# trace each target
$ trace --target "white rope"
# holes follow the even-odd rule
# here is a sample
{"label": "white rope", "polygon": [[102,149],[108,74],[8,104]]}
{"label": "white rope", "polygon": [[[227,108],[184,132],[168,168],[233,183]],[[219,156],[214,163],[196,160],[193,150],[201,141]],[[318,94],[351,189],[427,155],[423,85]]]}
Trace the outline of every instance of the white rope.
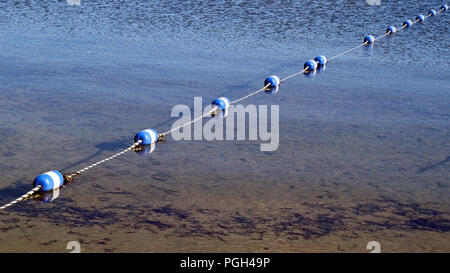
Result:
{"label": "white rope", "polygon": [[328,63],[329,62],[344,55],[349,53],[367,44],[367,42],[365,42],[355,47],[338,54],[328,59]]}
{"label": "white rope", "polygon": [[288,76],[280,80],[280,83],[282,83],[288,80],[289,80],[289,79],[304,73],[309,70],[307,69],[309,68],[306,68],[298,72]]}
{"label": "white rope", "polygon": [[7,204],[6,204],[1,207],[0,206],[0,210],[4,210],[4,209],[17,203],[23,200],[27,199],[32,195],[41,189],[41,187],[43,186],[39,185],[23,195],[16,199],[12,201]]}
{"label": "white rope", "polygon": [[142,141],[143,140],[139,140],[129,147],[113,155],[102,160],[96,162],[90,165],[71,174],[70,174],[66,176],[70,179],[74,176],[78,175],[88,170],[104,163],[110,160],[120,156],[130,151],[131,151],[138,146],[139,146]]}
{"label": "white rope", "polygon": [[[368,44],[368,42],[365,42],[355,47],[338,54],[328,59],[328,62],[347,54],[363,46]],[[374,37],[374,41],[378,40],[391,34],[392,34],[391,32],[387,32],[375,38]],[[404,25],[403,26],[396,29],[401,30],[402,30],[406,28],[408,26]],[[412,20],[412,24],[416,23],[420,21],[421,20],[417,19],[413,21]],[[441,10],[437,11],[439,12],[443,11]],[[430,16],[432,15],[427,15]]]}
{"label": "white rope", "polygon": [[374,37],[374,41],[378,40],[382,38],[391,34],[390,30],[389,32],[386,32],[386,33],[375,38]]}
{"label": "white rope", "polygon": [[261,92],[266,90],[270,85],[270,83],[268,84],[262,88],[251,93],[245,96],[235,100],[229,103],[232,105],[237,103],[248,98],[257,94]]}
{"label": "white rope", "polygon": [[[113,155],[102,160],[96,162],[90,165],[71,174],[67,175],[68,180],[73,178],[73,177],[78,175],[88,170],[106,162],[110,160],[120,156],[132,150],[138,146],[139,146],[142,141],[143,140],[140,140],[135,143],[129,147]],[[0,206],[0,210],[2,210],[19,202],[29,198],[32,195],[41,189],[42,187],[43,186],[39,185],[23,195],[7,204],[1,207]]]}

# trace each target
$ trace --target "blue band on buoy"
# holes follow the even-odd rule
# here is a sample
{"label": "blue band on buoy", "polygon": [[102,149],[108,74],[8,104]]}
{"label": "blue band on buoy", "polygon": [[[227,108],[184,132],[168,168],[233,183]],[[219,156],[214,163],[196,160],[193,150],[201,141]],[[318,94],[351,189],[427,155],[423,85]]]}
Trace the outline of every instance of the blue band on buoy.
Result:
{"label": "blue band on buoy", "polygon": [[416,18],[416,22],[417,21],[423,22],[425,19],[426,18],[422,15],[418,15]]}
{"label": "blue band on buoy", "polygon": [[392,34],[396,33],[397,29],[395,28],[397,27],[391,26],[387,28],[386,33],[388,33]]}
{"label": "blue band on buoy", "polygon": [[403,22],[403,26],[406,26],[408,28],[412,26],[412,21],[411,20],[407,20]]}
{"label": "blue band on buoy", "polygon": [[310,71],[315,71],[317,67],[317,65],[316,61],[312,60],[309,60],[304,63],[304,68],[309,70]]}
{"label": "blue band on buoy", "polygon": [[320,56],[316,56],[314,60],[315,61],[321,66],[322,66],[326,65],[327,61],[327,58],[324,56],[322,55],[318,55]]}
{"label": "blue band on buoy", "polygon": [[448,5],[442,5],[440,9],[443,11],[447,11],[448,9]]}
{"label": "blue band on buoy", "polygon": [[278,76],[276,76],[272,75],[272,76],[267,77],[264,82],[264,86],[268,86],[266,85],[270,84],[269,88],[275,88],[279,86],[280,84],[280,80]]}
{"label": "blue band on buoy", "polygon": [[[270,85],[266,88],[265,92],[272,94],[274,94],[278,92],[279,88],[281,82],[279,77],[277,76],[272,75],[272,76],[267,77],[264,82],[264,86],[267,86],[269,83]],[[225,114],[224,116],[226,116]]]}
{"label": "blue band on buoy", "polygon": [[149,145],[153,143],[157,142],[158,138],[158,134],[156,130],[152,129],[147,129],[137,133],[135,136],[135,142],[138,142],[139,140],[143,141],[140,143],[143,145]]}
{"label": "blue band on buoy", "polygon": [[432,9],[430,9],[430,11],[428,13],[429,16],[435,16],[437,14],[436,10]]}
{"label": "blue band on buoy", "polygon": [[226,97],[222,97],[215,99],[212,103],[212,105],[216,105],[217,106],[223,111],[227,110],[230,106],[230,100]]}
{"label": "blue band on buoy", "polygon": [[372,35],[367,35],[364,39],[364,43],[370,44],[374,43],[375,39]]}
{"label": "blue band on buoy", "polygon": [[56,189],[62,186],[64,182],[64,179],[62,174],[58,171],[54,170],[55,171],[50,171],[40,175],[35,178],[33,185],[33,187],[42,186],[41,190],[44,191],[50,191],[54,189]]}

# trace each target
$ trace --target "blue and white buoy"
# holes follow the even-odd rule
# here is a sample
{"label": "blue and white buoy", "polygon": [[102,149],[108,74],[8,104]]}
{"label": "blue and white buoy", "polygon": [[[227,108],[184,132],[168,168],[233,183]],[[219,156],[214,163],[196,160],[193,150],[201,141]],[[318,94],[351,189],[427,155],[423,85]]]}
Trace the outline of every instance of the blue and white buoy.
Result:
{"label": "blue and white buoy", "polygon": [[271,88],[278,87],[280,84],[280,80],[278,76],[276,76],[272,75],[272,76],[267,77],[264,82],[264,86],[268,86],[266,85],[270,84],[269,88]]}
{"label": "blue and white buoy", "polygon": [[313,60],[309,60],[304,63],[304,69],[307,69],[309,71],[315,71],[317,68],[317,62]]}
{"label": "blue and white buoy", "polygon": [[[272,75],[272,76],[267,77],[264,82],[264,86],[267,86],[266,92],[273,94],[277,92],[279,90],[279,86],[281,82],[279,77],[277,76]],[[268,86],[266,85],[270,85]]]}
{"label": "blue and white buoy", "polygon": [[374,43],[375,39],[372,35],[367,35],[366,37],[365,35],[364,42],[364,43],[369,44],[370,44]]}
{"label": "blue and white buoy", "polygon": [[443,11],[447,11],[448,9],[448,5],[443,5],[439,8]]}
{"label": "blue and white buoy", "polygon": [[412,21],[410,20],[405,20],[403,23],[403,27],[409,28],[412,27]]}
{"label": "blue and white buoy", "polygon": [[425,18],[423,15],[419,15],[416,17],[416,21],[423,22],[424,22]]}
{"label": "blue and white buoy", "polygon": [[40,175],[35,178],[33,185],[33,187],[41,186],[41,190],[44,191],[50,191],[58,188],[64,185],[64,178],[62,174],[59,171],[53,170]]}
{"label": "blue and white buoy", "polygon": [[221,97],[216,99],[211,103],[211,104],[218,107],[223,111],[227,111],[230,106],[230,100],[226,97]]}
{"label": "blue and white buoy", "polygon": [[395,28],[397,27],[391,26],[387,28],[386,33],[391,34],[392,34],[396,33],[397,29]]}
{"label": "blue and white buoy", "polygon": [[321,55],[317,56],[316,56],[314,60],[319,66],[325,66],[327,63],[327,58],[325,56]]}
{"label": "blue and white buoy", "polygon": [[147,129],[137,133],[135,136],[135,142],[138,142],[140,139],[142,145],[149,145],[154,143],[158,141],[158,134],[156,130],[154,129]]}
{"label": "blue and white buoy", "polygon": [[436,10],[432,9],[430,9],[429,13],[428,11],[428,16],[432,16],[431,17],[436,15],[437,14]]}

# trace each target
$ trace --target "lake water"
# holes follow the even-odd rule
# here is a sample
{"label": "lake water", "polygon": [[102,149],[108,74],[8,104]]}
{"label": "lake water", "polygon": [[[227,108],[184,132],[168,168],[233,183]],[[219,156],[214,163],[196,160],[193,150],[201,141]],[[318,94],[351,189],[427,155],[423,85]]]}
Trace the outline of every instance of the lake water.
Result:
{"label": "lake water", "polygon": [[[275,152],[260,152],[260,141],[174,141],[170,136],[150,155],[140,156],[132,152],[87,172],[60,192],[59,198],[50,203],[30,199],[0,213],[0,252],[65,252],[68,241],[79,241],[83,252],[158,252],[185,251],[366,252],[367,241],[379,241],[383,252],[412,251],[450,251],[450,208],[449,197],[450,150],[449,13],[444,12],[395,35],[378,40],[373,47],[361,48],[330,63],[324,71],[312,77],[298,76],[286,82],[275,95],[259,94],[242,103],[258,105],[280,105],[280,146]],[[170,118],[172,106],[179,104],[193,105],[193,96],[202,96],[204,105],[220,95],[234,99],[261,88],[265,77],[272,74],[284,77],[302,69],[305,61],[320,54],[332,56],[358,45],[366,34],[381,35],[390,24],[400,27],[403,21],[442,5],[441,1],[382,1],[380,5],[369,5],[364,1],[83,1],[79,6],[64,1],[0,1],[0,203],[7,203],[30,189],[35,175],[55,169],[68,174],[129,146],[136,132],[147,127],[167,131],[175,120]]]}

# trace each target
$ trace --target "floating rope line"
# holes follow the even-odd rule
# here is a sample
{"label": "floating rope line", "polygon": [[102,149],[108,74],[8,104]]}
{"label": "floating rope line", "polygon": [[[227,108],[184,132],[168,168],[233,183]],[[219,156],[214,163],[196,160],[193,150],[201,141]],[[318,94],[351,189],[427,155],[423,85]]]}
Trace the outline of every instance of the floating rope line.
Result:
{"label": "floating rope line", "polygon": [[67,180],[71,180],[76,176],[77,176],[90,169],[106,162],[110,160],[120,156],[128,152],[133,150],[141,144],[142,140],[138,140],[138,141],[134,143],[134,144],[127,148],[109,157],[92,164],[71,174],[65,175],[65,179]]}
{"label": "floating rope line", "polygon": [[13,201],[0,207],[0,210],[2,210],[17,203],[21,201],[23,201],[29,198],[34,194],[39,191],[43,187],[40,185],[36,187],[35,187],[31,190]]}
{"label": "floating rope line", "polygon": [[267,83],[264,87],[245,96],[235,100],[230,103],[232,105],[244,100],[259,93],[263,91],[266,91],[269,86],[271,86],[271,83]]}
{"label": "floating rope line", "polygon": [[[397,27],[390,26],[384,34],[375,38],[371,35],[365,36],[362,44],[361,44],[338,54],[328,59],[323,55],[317,56],[314,60],[310,60],[304,63],[304,69],[288,76],[282,79],[276,76],[270,76],[265,79],[264,87],[235,100],[231,101],[225,97],[216,98],[212,103],[212,109],[200,116],[186,123],[160,134],[154,129],[148,129],[138,132],[135,136],[135,140],[134,144],[123,150],[111,156],[87,166],[75,172],[64,175],[55,170],[37,176],[34,181],[33,189],[23,195],[0,208],[2,210],[19,202],[27,199],[40,192],[47,192],[58,189],[66,183],[72,182],[75,177],[87,171],[108,161],[118,157],[130,151],[136,151],[141,150],[144,146],[153,145],[159,141],[163,141],[165,136],[171,133],[201,120],[205,117],[212,116],[226,112],[235,104],[264,91],[269,92],[277,92],[281,84],[292,78],[302,74],[315,73],[317,68],[324,68],[329,62],[360,48],[374,43],[374,42],[387,36],[397,33]],[[413,21],[409,20],[404,21],[402,26],[398,28],[400,30],[412,27],[415,23],[424,22],[426,17],[423,15],[418,15]],[[440,13],[448,10],[448,5],[442,5],[438,11],[432,9],[428,12],[427,17],[432,17]],[[227,115],[223,114],[224,118]]]}

